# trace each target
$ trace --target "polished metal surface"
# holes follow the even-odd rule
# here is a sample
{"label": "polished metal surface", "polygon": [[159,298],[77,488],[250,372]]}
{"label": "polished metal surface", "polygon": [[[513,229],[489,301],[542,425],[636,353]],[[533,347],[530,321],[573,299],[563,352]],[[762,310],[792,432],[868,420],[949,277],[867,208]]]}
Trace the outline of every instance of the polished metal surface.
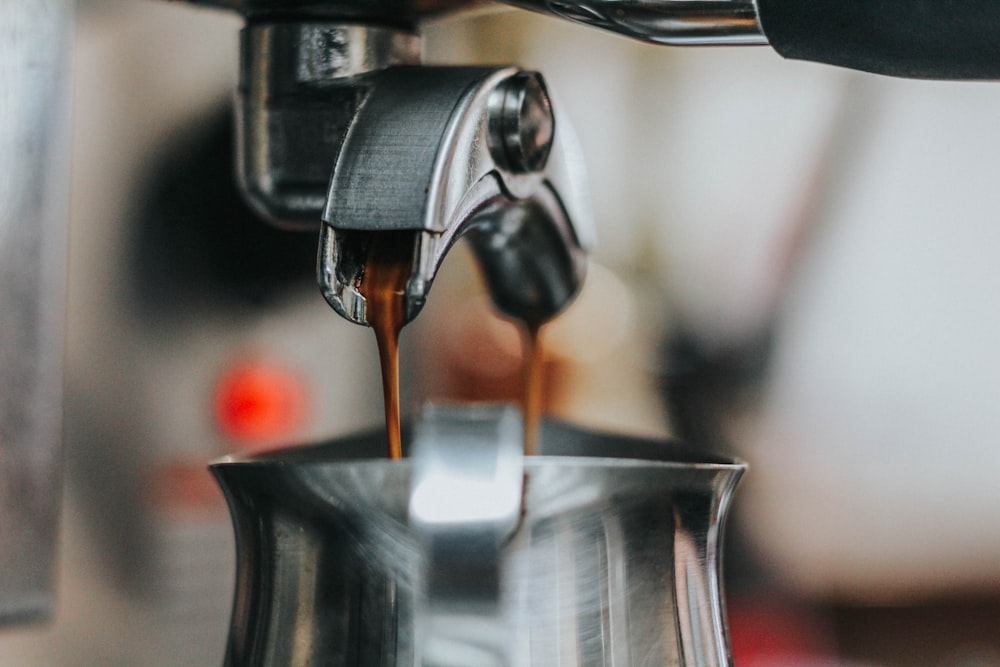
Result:
{"label": "polished metal surface", "polygon": [[[691,454],[667,443],[599,434],[554,423],[545,423],[540,444],[542,456],[520,459],[523,475],[508,457],[518,420],[487,408],[458,408],[426,414],[415,439],[425,451],[399,463],[379,459],[384,449],[383,433],[340,440],[323,445],[216,463],[212,469],[226,492],[237,534],[238,580],[227,662],[228,667],[293,665],[380,666],[506,665],[511,667],[601,665],[718,667],[732,664],[724,619],[718,555],[725,516],[743,464]],[[464,438],[467,445],[485,451],[462,455],[456,445]],[[477,459],[468,465],[448,464],[451,455]]]}
{"label": "polished metal surface", "polygon": [[490,147],[492,156],[499,166],[513,173],[528,173],[541,171],[545,166],[551,151],[555,127],[555,120],[550,99],[541,77],[529,72],[522,72],[505,80],[498,89],[492,102],[494,106],[490,111]]}
{"label": "polished metal surface", "polygon": [[507,649],[514,636],[505,620],[501,589],[504,542],[516,531],[520,518],[524,479],[523,458],[523,426],[520,413],[512,407],[485,406],[456,410],[429,406],[414,433],[408,522],[424,554],[414,619],[416,643],[421,664],[429,667],[500,666],[507,663]]}
{"label": "polished metal surface", "polygon": [[414,27],[421,18],[476,5],[480,0],[188,0],[196,4],[228,9],[239,12],[251,21],[268,20],[347,20],[353,22]]}
{"label": "polished metal surface", "polygon": [[[411,276],[407,288],[407,319],[412,319],[420,311],[444,255],[460,236],[468,238],[480,263],[493,301],[500,311],[518,319],[539,323],[559,312],[576,295],[585,275],[585,252],[592,244],[592,228],[587,209],[579,148],[568,122],[552,113],[545,88],[538,75],[511,68],[392,67],[379,75],[347,134],[331,180],[320,246],[319,281],[325,298],[338,313],[359,324],[367,324],[366,301],[356,288],[363,271],[371,235],[392,230],[419,231]],[[498,153],[519,155],[517,168],[505,168],[496,158]],[[515,128],[512,134],[496,130],[497,125]],[[512,112],[525,117],[511,120]]]}
{"label": "polished metal surface", "polygon": [[392,65],[418,62],[420,54],[419,38],[409,32],[384,27],[322,22],[280,22],[276,23],[254,23],[245,28],[241,37],[241,77],[237,107],[238,133],[238,177],[245,196],[259,214],[280,226],[316,230],[324,206],[333,164],[348,127],[369,88],[363,75]]}
{"label": "polished metal surface", "polygon": [[[767,40],[760,28],[756,0],[564,0],[502,0],[508,3],[622,34],[634,38],[658,44],[687,45],[765,44]],[[422,17],[483,4],[475,0],[295,0],[192,0],[198,3],[234,9],[251,18],[287,17],[318,18],[379,22],[388,20],[395,24],[414,27]]]}
{"label": "polished metal surface", "polygon": [[507,0],[512,4],[611,31],[650,43],[681,46],[716,45],[763,45],[768,43],[760,24],[756,1],[752,0],[580,0]]}
{"label": "polished metal surface", "polygon": [[68,171],[68,50],[71,33],[72,5],[61,0],[6,0],[0,4],[0,623],[47,617],[52,603],[58,509],[60,505],[61,404],[65,274],[69,176]]}

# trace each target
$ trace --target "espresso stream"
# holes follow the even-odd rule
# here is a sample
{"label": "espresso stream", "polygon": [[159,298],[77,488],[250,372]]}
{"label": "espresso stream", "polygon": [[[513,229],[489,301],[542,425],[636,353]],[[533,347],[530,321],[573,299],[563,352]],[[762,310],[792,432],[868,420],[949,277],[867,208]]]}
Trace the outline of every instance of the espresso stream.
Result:
{"label": "espresso stream", "polygon": [[[375,333],[380,359],[389,460],[402,459],[400,424],[399,375],[399,335],[406,322],[406,289],[416,248],[417,234],[408,231],[374,233],[366,257],[365,269],[357,285],[358,292],[365,298],[367,319]],[[542,384],[541,323],[524,321],[520,323],[523,337],[523,402],[525,455],[533,455],[537,452],[538,426],[542,409]]]}
{"label": "espresso stream", "polygon": [[521,327],[523,343],[523,387],[522,401],[525,455],[537,455],[539,423],[543,405],[542,385],[543,379],[543,353],[541,335],[543,328],[541,324],[523,322]]}
{"label": "espresso stream", "polygon": [[359,293],[365,298],[367,320],[375,332],[380,358],[389,460],[402,459],[400,424],[399,379],[399,334],[406,321],[406,287],[411,272],[417,236],[414,231],[372,233],[372,243],[368,250],[365,269],[357,286]]}

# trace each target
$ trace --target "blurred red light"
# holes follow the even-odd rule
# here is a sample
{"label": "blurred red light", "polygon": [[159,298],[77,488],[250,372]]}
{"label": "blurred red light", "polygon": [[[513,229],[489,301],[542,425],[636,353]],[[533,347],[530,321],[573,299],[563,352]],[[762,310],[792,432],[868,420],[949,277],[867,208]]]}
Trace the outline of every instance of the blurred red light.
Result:
{"label": "blurred red light", "polygon": [[286,369],[263,362],[243,362],[229,369],[220,380],[216,388],[215,405],[216,421],[223,434],[232,439],[249,444],[267,443],[294,436],[303,425],[306,414],[307,392],[301,379]]}

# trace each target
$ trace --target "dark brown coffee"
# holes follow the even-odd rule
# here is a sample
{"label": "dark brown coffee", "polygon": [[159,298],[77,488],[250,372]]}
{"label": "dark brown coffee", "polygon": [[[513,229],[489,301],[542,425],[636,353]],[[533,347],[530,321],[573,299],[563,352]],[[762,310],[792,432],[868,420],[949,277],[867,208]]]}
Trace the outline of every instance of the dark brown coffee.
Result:
{"label": "dark brown coffee", "polygon": [[356,287],[366,301],[367,320],[375,332],[380,357],[388,451],[388,458],[395,460],[402,458],[400,426],[399,357],[399,335],[406,322],[406,288],[411,273],[417,238],[416,232],[406,231],[380,232],[371,235],[372,240],[367,253],[365,268]]}
{"label": "dark brown coffee", "polygon": [[523,373],[522,406],[524,425],[524,449],[526,455],[537,455],[538,433],[543,405],[544,357],[541,336],[542,324],[522,322],[520,327],[523,344]]}

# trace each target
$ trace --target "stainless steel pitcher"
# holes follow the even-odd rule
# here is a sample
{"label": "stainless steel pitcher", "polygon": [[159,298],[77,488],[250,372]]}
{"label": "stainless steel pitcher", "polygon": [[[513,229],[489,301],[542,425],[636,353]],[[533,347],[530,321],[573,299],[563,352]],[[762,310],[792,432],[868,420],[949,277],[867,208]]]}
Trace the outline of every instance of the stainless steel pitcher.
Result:
{"label": "stainless steel pitcher", "polygon": [[538,457],[521,456],[521,416],[513,407],[428,408],[413,431],[412,456],[400,462],[386,461],[382,435],[343,439],[323,445],[219,462],[212,468],[228,498],[237,536],[238,580],[226,666],[509,667],[731,665],[720,585],[719,551],[722,526],[734,487],[746,467],[742,463],[693,455],[667,443],[594,433],[551,422],[543,426]]}

